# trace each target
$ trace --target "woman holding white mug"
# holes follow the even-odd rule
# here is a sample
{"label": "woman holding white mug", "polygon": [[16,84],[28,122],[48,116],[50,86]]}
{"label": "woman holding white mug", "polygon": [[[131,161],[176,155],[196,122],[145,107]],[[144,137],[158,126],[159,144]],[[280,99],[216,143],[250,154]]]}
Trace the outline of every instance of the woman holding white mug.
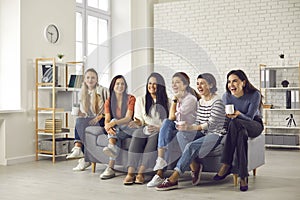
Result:
{"label": "woman holding white mug", "polygon": [[[172,99],[169,115],[168,119],[164,120],[158,136],[158,149],[157,147],[158,154],[155,165],[152,171],[157,171],[156,175],[152,179],[147,185],[149,187],[155,187],[159,185],[164,181],[163,176],[163,170],[168,164],[165,158],[165,152],[169,143],[171,143],[177,134],[177,126],[175,122],[184,121],[189,125],[194,123],[196,118],[197,100],[196,94],[194,90],[190,86],[190,79],[186,73],[182,72],[178,72],[173,75],[172,80],[172,87],[174,95]],[[180,146],[182,150],[188,142],[195,140],[195,133],[189,133],[184,140],[178,141]]]}
{"label": "woman holding white mug", "polygon": [[81,171],[85,169],[90,166],[90,162],[85,162],[83,157],[84,147],[83,143],[85,139],[84,134],[85,128],[88,126],[93,126],[97,125],[100,126],[104,126],[104,101],[108,98],[109,94],[108,89],[98,84],[98,75],[95,69],[90,68],[85,71],[84,78],[79,96],[80,108],[76,111],[72,110],[72,114],[76,115],[78,116],[76,120],[75,129],[75,134],[74,147],[71,154],[70,154],[65,158],[69,159],[82,158],[78,160],[78,165],[72,170],[77,171]]}
{"label": "woman holding white mug", "polygon": [[[147,80],[146,89],[146,94],[142,96],[137,97],[134,110],[134,121],[131,121],[128,126],[131,128],[137,128],[133,131],[132,138],[128,151],[128,162],[127,167],[128,171],[127,175],[123,181],[123,185],[130,185],[134,183],[139,184],[143,184],[145,180],[144,177],[144,173],[146,169],[153,168],[154,162],[157,155],[157,143],[159,130],[161,126],[163,120],[168,117],[169,111],[170,102],[167,95],[166,90],[165,81],[163,77],[158,73],[152,72]],[[137,172],[137,176],[133,175]]]}
{"label": "woman holding white mug", "polygon": [[234,105],[234,113],[225,115],[229,118],[227,132],[227,136],[221,162],[223,163],[218,173],[214,176],[214,180],[221,180],[231,173],[231,168],[235,151],[236,151],[238,171],[240,179],[240,191],[248,191],[248,161],[247,157],[248,153],[248,147],[247,145],[248,137],[254,138],[260,135],[263,130],[263,126],[260,109],[262,104],[262,96],[259,90],[250,83],[245,73],[241,70],[232,70],[227,75],[226,93],[223,96],[223,101],[225,105],[232,104]]}

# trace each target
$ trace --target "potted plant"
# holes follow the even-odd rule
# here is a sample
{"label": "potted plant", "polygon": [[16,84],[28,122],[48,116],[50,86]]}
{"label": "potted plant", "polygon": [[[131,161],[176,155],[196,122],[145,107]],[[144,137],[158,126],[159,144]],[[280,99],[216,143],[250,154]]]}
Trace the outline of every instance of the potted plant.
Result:
{"label": "potted plant", "polygon": [[61,53],[57,54],[58,60],[58,61],[62,62],[63,60],[64,54]]}
{"label": "potted plant", "polygon": [[284,66],[285,65],[284,58],[284,54],[282,52],[280,55],[279,53],[280,63],[281,61],[281,66]]}

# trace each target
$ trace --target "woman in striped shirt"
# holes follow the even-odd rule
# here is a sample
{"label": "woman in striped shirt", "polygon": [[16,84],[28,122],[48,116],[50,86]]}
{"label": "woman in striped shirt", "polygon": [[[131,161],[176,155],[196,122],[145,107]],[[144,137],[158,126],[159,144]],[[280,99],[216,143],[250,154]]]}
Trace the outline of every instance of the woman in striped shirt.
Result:
{"label": "woman in striped shirt", "polygon": [[[224,127],[225,119],[225,112],[224,105],[221,99],[216,94],[217,89],[216,86],[216,81],[213,75],[209,73],[203,73],[198,76],[197,81],[197,88],[201,96],[198,106],[196,123],[192,125],[183,125],[177,126],[179,133],[183,133],[186,131],[197,131],[197,139],[193,141],[186,145],[183,152],[181,157],[178,162],[171,176],[164,181],[163,183],[156,187],[156,190],[163,191],[178,188],[178,180],[180,175],[190,168],[192,177],[192,185],[197,185],[200,181],[200,176],[202,169],[201,163],[195,161],[196,158],[202,159],[207,155],[217,146],[218,146],[223,136],[226,132]],[[183,140],[186,134],[177,134],[178,141]]]}

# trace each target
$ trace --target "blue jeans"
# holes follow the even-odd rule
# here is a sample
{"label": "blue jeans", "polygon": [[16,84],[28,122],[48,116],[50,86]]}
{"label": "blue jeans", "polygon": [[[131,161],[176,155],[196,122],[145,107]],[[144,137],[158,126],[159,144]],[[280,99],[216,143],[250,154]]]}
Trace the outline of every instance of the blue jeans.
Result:
{"label": "blue jeans", "polygon": [[167,148],[167,146],[173,139],[178,131],[175,126],[175,125],[174,121],[168,119],[164,119],[164,120],[161,127],[159,132],[158,143],[158,148]]}
{"label": "blue jeans", "polygon": [[[115,140],[116,138],[116,143],[117,147],[120,147],[118,148],[117,149],[119,154],[120,149],[122,149],[122,140],[126,139],[127,138],[131,138],[132,136],[132,134],[135,129],[130,128],[126,125],[118,125],[120,126],[115,126],[116,132],[116,133],[117,134],[113,135],[108,134],[108,139],[114,138]],[[110,157],[110,160],[115,160],[115,159]]]}
{"label": "blue jeans", "polygon": [[[74,143],[78,143],[77,142],[82,144],[82,150],[84,153],[84,144],[83,146],[85,139],[85,131],[86,127],[90,126],[89,123],[95,117],[89,117],[85,118],[81,117],[79,117],[76,119],[75,130],[75,138]],[[104,126],[104,118],[103,118],[94,126]]]}
{"label": "blue jeans", "polygon": [[185,147],[181,157],[178,161],[176,166],[174,170],[178,171],[181,175],[182,174],[187,170],[189,169],[189,166],[194,159],[198,157],[200,159],[201,159],[208,155],[215,147],[219,145],[221,141],[223,136],[218,136],[220,135],[209,133],[211,134],[203,135],[202,133],[202,137],[199,138],[187,144]]}
{"label": "blue jeans", "polygon": [[[172,145],[176,144],[177,146],[176,142],[178,141],[179,146],[182,152],[183,150],[187,144],[195,139],[195,138],[200,137],[199,133],[196,131],[179,131],[177,130],[175,125],[176,125],[174,121],[167,119],[165,119],[162,124],[162,126],[159,133],[158,140],[158,148],[168,149],[167,148],[168,144]],[[166,159],[170,163],[174,161],[175,160],[170,160],[171,158],[174,159],[169,155],[165,155]]]}

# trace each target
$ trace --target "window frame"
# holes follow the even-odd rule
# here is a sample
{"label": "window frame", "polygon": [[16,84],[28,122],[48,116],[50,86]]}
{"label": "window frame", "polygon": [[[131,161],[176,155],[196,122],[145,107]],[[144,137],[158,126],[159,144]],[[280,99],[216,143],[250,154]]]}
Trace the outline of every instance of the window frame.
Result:
{"label": "window frame", "polygon": [[[111,35],[111,10],[110,12],[111,6],[111,0],[108,0],[108,11],[103,10],[88,6],[87,3],[88,0],[82,0],[82,3],[77,3],[76,1],[76,8],[75,12],[77,13],[81,13],[82,17],[82,53],[81,51],[83,59],[84,61],[86,57],[87,59],[88,53],[88,37],[87,39],[88,32],[87,34],[88,28],[88,17],[90,16],[105,20],[107,21],[107,34],[108,42]],[[107,73],[101,73],[102,69],[97,68],[96,69],[98,73],[99,77],[99,78],[104,75],[110,77],[111,73],[111,72],[110,68]],[[108,59],[110,59],[111,55],[111,45],[109,42],[107,46],[108,50]],[[105,83],[104,85],[109,85],[109,83]],[[76,43],[78,42],[76,36]]]}

